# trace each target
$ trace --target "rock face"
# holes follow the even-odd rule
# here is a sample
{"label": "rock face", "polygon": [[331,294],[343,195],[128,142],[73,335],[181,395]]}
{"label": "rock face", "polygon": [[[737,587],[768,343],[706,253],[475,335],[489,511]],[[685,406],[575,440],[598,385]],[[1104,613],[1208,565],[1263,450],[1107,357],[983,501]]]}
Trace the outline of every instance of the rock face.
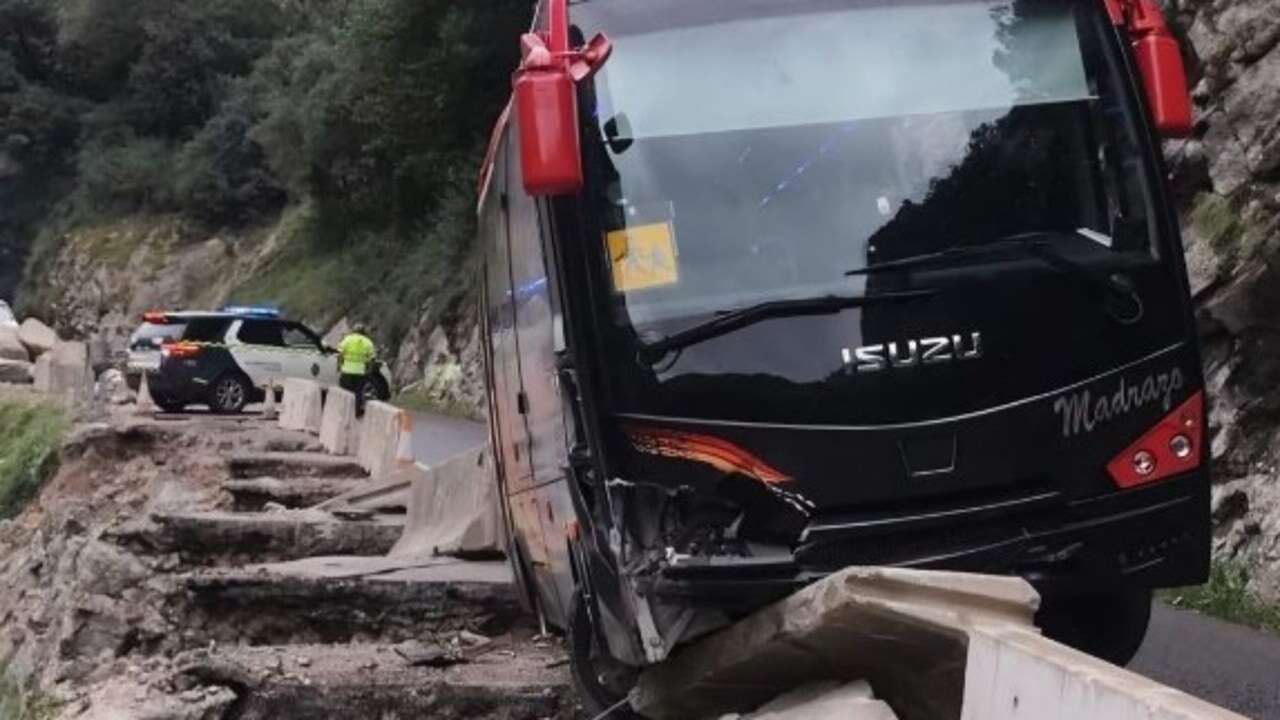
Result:
{"label": "rock face", "polygon": [[435,316],[430,303],[422,311],[423,321],[410,334],[402,345],[396,364],[396,380],[406,393],[417,395],[436,405],[469,414],[481,414],[484,406],[484,384],[482,369],[480,328],[471,318],[465,317],[453,324],[445,323]]}
{"label": "rock face", "polygon": [[1168,9],[1188,39],[1197,112],[1195,138],[1170,142],[1166,147],[1175,189],[1183,204],[1182,223],[1212,405],[1210,418],[1214,477],[1215,555],[1221,559],[1238,559],[1251,567],[1254,588],[1272,600],[1280,600],[1280,491],[1277,414],[1280,409],[1280,297],[1280,157],[1280,48],[1280,3],[1270,0],[1181,0]]}
{"label": "rock face", "polygon": [[9,325],[0,325],[0,359],[29,362],[31,358],[26,348],[19,339],[19,327]]}
{"label": "rock face", "polygon": [[54,331],[38,319],[28,318],[21,323],[18,335],[20,341],[26,348],[32,358],[36,358],[40,355],[53,349],[59,338]]}

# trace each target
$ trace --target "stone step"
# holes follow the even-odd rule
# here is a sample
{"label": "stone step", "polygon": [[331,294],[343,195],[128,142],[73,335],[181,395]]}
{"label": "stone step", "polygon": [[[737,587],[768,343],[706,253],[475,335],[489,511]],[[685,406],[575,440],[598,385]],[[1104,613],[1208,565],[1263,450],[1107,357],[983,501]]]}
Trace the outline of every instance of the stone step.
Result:
{"label": "stone step", "polygon": [[239,453],[229,457],[228,466],[232,479],[251,479],[261,477],[291,478],[312,477],[337,478],[354,478],[367,477],[367,471],[353,458],[335,456],[317,452],[263,452],[259,453]]}
{"label": "stone step", "polygon": [[185,653],[174,659],[175,671],[167,681],[144,676],[101,690],[90,705],[95,710],[116,712],[110,717],[217,717],[244,720],[319,720],[356,718],[462,720],[569,719],[582,717],[571,687],[562,649],[556,644],[533,641],[526,632],[522,637],[497,638],[489,650],[463,663],[443,668],[413,667],[390,645],[239,647]]}
{"label": "stone step", "polygon": [[290,643],[397,642],[463,630],[489,636],[505,634],[525,619],[507,564],[499,562],[473,563],[444,558],[425,558],[417,561],[383,558],[335,557],[236,569],[194,572],[182,578],[186,607],[180,610],[186,633],[192,634],[187,647],[213,640],[221,644],[257,646]]}
{"label": "stone step", "polygon": [[264,513],[205,512],[183,513],[152,513],[148,522],[115,533],[113,539],[144,553],[177,554],[183,565],[240,565],[297,559],[325,555],[382,556],[392,548],[402,533],[405,520],[403,516],[381,515],[358,521],[342,520],[329,513],[312,510],[290,510]]}
{"label": "stone step", "polygon": [[238,512],[259,512],[268,504],[273,503],[292,509],[314,507],[340,496],[357,491],[370,482],[363,478],[306,478],[280,479],[272,477],[230,480],[223,483],[222,487],[232,495],[234,502],[234,510]]}

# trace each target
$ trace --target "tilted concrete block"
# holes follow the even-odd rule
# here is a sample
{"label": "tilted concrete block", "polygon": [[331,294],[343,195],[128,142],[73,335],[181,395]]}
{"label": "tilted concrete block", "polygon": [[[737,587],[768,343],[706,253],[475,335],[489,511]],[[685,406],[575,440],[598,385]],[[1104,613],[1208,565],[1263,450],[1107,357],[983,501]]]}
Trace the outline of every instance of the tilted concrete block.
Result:
{"label": "tilted concrete block", "polygon": [[324,407],[319,436],[320,442],[327,452],[338,455],[347,455],[354,454],[357,445],[359,425],[356,418],[356,403],[354,393],[335,387],[328,389]]}
{"label": "tilted concrete block", "polygon": [[687,648],[670,659],[644,672],[631,699],[636,711],[653,720],[712,717],[731,712],[747,712],[774,697],[820,680],[866,679],[902,720],[1038,720],[1042,718],[1087,718],[1091,720],[1241,720],[1240,716],[1043,638],[1031,622],[1040,598],[1022,579],[947,572],[878,568],[850,568],[820,581]]}
{"label": "tilted concrete block", "polygon": [[783,695],[750,714],[743,716],[743,720],[898,720],[892,709],[882,701],[875,699],[871,687],[866,681],[859,680],[843,685],[833,681],[808,685]]}
{"label": "tilted concrete block", "polygon": [[392,405],[377,401],[367,403],[361,424],[359,438],[358,458],[360,463],[375,480],[384,479],[396,466],[396,456],[402,428],[405,424],[402,415],[404,411]]}
{"label": "tilted concrete block", "polygon": [[461,453],[435,467],[427,469],[414,479],[410,494],[406,531],[392,552],[393,556],[432,554],[470,557],[499,555],[505,552],[505,533],[496,479],[493,474],[491,453],[487,444]]}
{"label": "tilted concrete block", "polygon": [[289,378],[284,381],[284,394],[280,414],[279,423],[282,428],[291,430],[312,432],[318,434],[323,416],[323,404],[321,386],[312,380]]}

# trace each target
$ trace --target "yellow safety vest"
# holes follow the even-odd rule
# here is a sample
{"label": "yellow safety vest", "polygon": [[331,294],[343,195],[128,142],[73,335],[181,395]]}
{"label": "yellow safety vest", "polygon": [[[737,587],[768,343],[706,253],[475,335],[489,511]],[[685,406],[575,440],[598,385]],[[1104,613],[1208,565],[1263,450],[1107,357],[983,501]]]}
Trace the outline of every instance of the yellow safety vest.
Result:
{"label": "yellow safety vest", "polygon": [[376,352],[374,342],[367,337],[358,333],[352,333],[344,338],[339,345],[339,351],[342,357],[342,364],[340,370],[341,374],[362,375],[367,373],[367,365],[374,357]]}

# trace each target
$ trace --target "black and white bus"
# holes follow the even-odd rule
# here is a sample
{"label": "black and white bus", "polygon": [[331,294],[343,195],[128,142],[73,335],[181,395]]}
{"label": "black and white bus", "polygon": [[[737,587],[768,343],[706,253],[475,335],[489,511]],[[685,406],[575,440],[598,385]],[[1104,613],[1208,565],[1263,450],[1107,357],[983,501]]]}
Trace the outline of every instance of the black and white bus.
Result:
{"label": "black and white bus", "polygon": [[479,214],[491,434],[511,538],[510,554],[529,602],[571,638],[576,681],[593,710],[623,695],[638,668],[664,659],[673,649],[838,569],[854,565],[887,565],[1020,575],[1040,589],[1045,632],[1112,661],[1127,662],[1145,634],[1153,588],[1202,582],[1209,558],[1209,494],[1204,386],[1179,233],[1164,182],[1159,140],[1191,131],[1191,111],[1180,51],[1152,0],[542,0],[483,170]]}

